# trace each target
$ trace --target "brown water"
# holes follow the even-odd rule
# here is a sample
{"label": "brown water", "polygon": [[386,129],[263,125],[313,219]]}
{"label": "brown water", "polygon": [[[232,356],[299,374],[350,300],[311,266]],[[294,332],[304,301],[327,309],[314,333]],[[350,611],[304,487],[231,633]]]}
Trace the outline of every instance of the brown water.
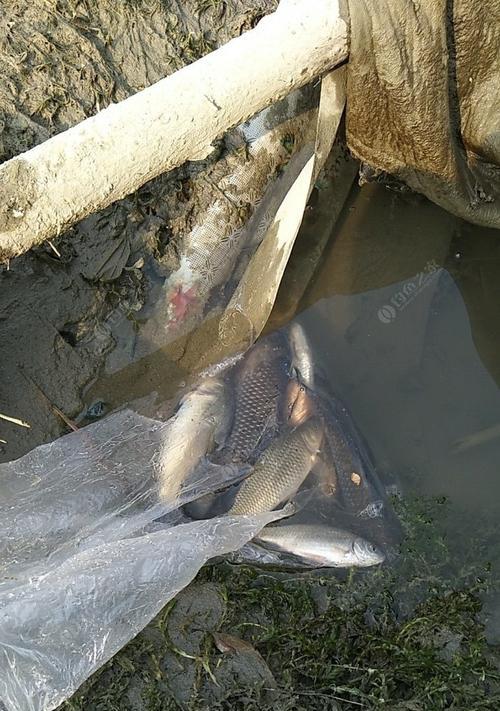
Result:
{"label": "brown water", "polygon": [[[500,493],[500,322],[497,312],[500,301],[500,245],[496,231],[475,227],[454,217],[420,196],[393,192],[378,184],[353,188],[339,219],[331,226],[327,210],[309,210],[295,248],[267,330],[278,329],[294,317],[305,327],[314,348],[318,366],[333,389],[344,400],[372,451],[381,477],[394,482],[403,494],[448,496],[459,517],[464,509],[480,517],[497,512]],[[105,371],[88,392],[87,404],[102,398],[111,408],[130,403],[133,408],[146,414],[167,417],[171,412],[179,388],[190,379],[189,366],[176,359],[176,343],[110,373]],[[331,231],[324,254],[307,286],[300,281],[303,274],[310,274],[310,256],[319,232]]]}
{"label": "brown water", "polygon": [[456,503],[478,511],[497,510],[500,493],[500,323],[500,245],[497,231],[474,227],[454,217],[420,197],[400,195],[377,185],[354,190],[333,232],[323,261],[301,302],[298,317],[313,341],[319,362],[335,390],[343,397],[368,441],[382,470],[394,474],[404,492],[446,495]]}
{"label": "brown water", "polygon": [[[395,193],[378,184],[353,188],[335,226],[330,226],[324,208],[317,219],[309,213],[301,230],[267,330],[283,327],[294,313],[312,340],[318,364],[334,390],[344,399],[372,450],[380,470],[396,481],[403,492],[448,496],[458,505],[482,512],[496,508],[500,493],[500,298],[500,243],[497,231],[476,227],[457,219],[420,196]],[[180,367],[175,343],[110,373],[105,370],[87,393],[87,405],[100,399],[111,409],[128,403],[146,414],[167,415],[180,387],[190,378],[189,363]],[[322,259],[304,291],[301,274],[310,272],[309,246],[325,228],[332,231]]]}

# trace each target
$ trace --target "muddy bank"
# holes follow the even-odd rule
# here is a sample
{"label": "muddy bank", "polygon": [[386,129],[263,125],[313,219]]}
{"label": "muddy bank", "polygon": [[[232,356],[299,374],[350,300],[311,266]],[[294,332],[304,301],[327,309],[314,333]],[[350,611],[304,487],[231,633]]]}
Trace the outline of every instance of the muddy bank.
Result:
{"label": "muddy bank", "polygon": [[[192,178],[213,168],[226,149],[222,141],[207,162],[183,167],[149,183],[134,194],[86,220],[50,244],[40,247],[2,267],[0,274],[0,412],[29,422],[30,429],[2,422],[0,461],[19,457],[28,450],[69,430],[72,420],[85,416],[81,392],[92,381],[119,337],[126,348],[134,339],[136,317],[147,297],[176,264],[175,236],[190,228],[199,200]],[[253,26],[265,14],[277,4],[267,0],[252,2],[137,2],[118,5],[105,1],[62,1],[51,7],[41,0],[30,3],[11,0],[4,5],[0,28],[0,162],[8,159],[85,118],[147,86],[215,48]]]}

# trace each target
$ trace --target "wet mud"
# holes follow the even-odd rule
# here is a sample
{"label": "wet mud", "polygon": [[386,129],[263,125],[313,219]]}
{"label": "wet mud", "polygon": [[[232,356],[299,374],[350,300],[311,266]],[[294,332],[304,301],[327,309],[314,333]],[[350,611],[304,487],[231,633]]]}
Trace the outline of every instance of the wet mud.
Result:
{"label": "wet mud", "polygon": [[[225,148],[222,141],[207,161],[186,165],[150,182],[134,194],[83,221],[62,236],[0,267],[0,412],[30,424],[29,428],[2,421],[0,435],[0,461],[8,461],[70,430],[73,422],[84,419],[87,407],[81,393],[95,379],[111,351],[129,354],[135,343],[137,314],[177,263],[176,238],[191,227],[201,201],[206,201],[206,183],[197,186],[194,179],[201,174],[210,176]],[[137,1],[116,4],[107,0],[61,0],[52,5],[42,1],[9,0],[3,4],[0,31],[0,162],[5,161],[188,64],[248,29],[277,5],[271,0],[257,0],[251,3],[192,0],[188,2]]]}

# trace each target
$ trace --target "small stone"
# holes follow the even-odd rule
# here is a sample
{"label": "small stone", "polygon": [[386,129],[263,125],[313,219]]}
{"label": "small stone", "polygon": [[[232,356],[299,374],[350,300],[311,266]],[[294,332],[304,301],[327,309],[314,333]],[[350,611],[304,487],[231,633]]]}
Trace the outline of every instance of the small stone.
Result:
{"label": "small stone", "polygon": [[107,410],[107,406],[105,402],[99,400],[94,403],[87,409],[86,416],[89,419],[97,419],[101,417],[105,414]]}

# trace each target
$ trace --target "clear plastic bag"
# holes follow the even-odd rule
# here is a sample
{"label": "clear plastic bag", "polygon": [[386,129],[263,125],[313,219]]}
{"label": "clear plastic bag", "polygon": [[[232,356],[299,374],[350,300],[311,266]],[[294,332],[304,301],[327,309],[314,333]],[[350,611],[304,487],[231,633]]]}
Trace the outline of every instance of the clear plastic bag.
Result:
{"label": "clear plastic bag", "polygon": [[38,448],[18,460],[0,465],[2,500],[0,507],[0,699],[8,711],[42,711],[54,708],[135,635],[181,590],[210,558],[231,554],[236,561],[299,567],[376,565],[389,556],[398,528],[366,448],[345,407],[322,384],[304,333],[296,325],[262,338],[242,356],[214,367],[180,398],[177,409],[166,423],[125,410]]}
{"label": "clear plastic bag", "polygon": [[84,429],[36,449],[15,462],[0,465],[3,496],[0,511],[0,699],[9,711],[38,711],[54,709],[88,677],[142,629],[175,594],[188,584],[208,559],[236,550],[253,537],[263,525],[283,515],[279,511],[251,517],[219,517],[204,521],[189,522],[177,507],[221,485],[221,468],[199,469],[170,505],[158,500],[158,472],[161,467],[162,445],[173,422],[163,423],[124,410]]}

